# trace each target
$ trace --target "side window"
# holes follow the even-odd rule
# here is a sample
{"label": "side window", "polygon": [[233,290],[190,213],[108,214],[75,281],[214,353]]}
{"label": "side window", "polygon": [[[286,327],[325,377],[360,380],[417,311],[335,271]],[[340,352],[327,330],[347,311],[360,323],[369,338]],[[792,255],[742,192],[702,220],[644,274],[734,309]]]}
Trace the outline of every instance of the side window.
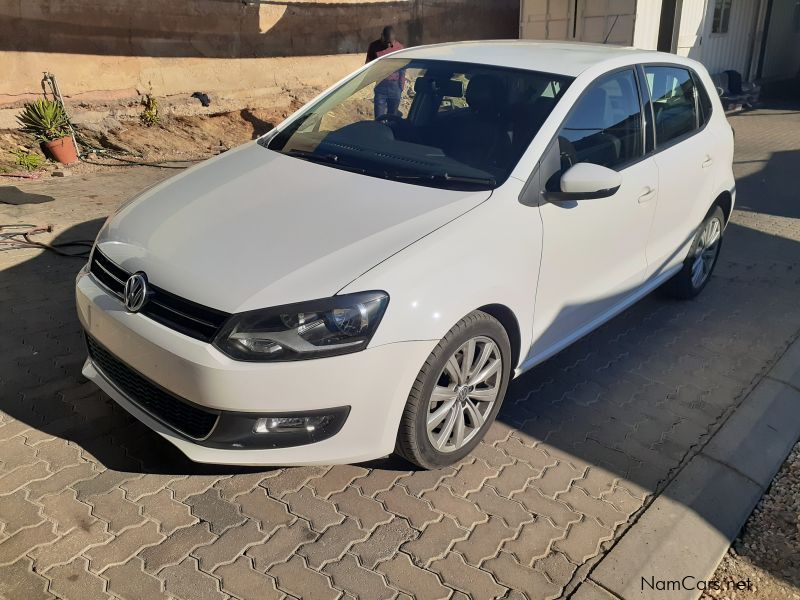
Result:
{"label": "side window", "polygon": [[697,92],[699,108],[699,124],[701,127],[709,121],[712,113],[712,106],[710,98],[704,86],[696,75],[693,77]]}
{"label": "side window", "polygon": [[593,83],[584,93],[576,105],[559,133],[558,139],[563,171],[576,163],[587,162],[611,168],[617,168],[643,155],[643,139],[641,105],[634,71],[630,69],[611,74]]}
{"label": "side window", "polygon": [[652,101],[655,120],[656,136],[656,147],[662,147],[678,137],[691,132],[697,129],[699,121],[697,112],[696,91],[693,79],[689,71],[683,68],[668,66],[644,66],[646,78]]}

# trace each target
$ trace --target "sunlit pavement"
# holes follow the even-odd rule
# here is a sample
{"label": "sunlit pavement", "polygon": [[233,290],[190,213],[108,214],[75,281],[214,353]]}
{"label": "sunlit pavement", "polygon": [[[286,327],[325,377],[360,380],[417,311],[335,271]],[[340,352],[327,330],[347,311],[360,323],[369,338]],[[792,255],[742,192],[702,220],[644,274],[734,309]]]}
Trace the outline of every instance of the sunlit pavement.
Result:
{"label": "sunlit pavement", "polygon": [[[73,279],[82,262],[32,250],[0,251],[0,595],[10,598],[209,598],[352,597],[371,598],[556,597],[570,593],[655,494],[660,492],[760,378],[800,330],[800,204],[796,185],[800,164],[800,113],[776,107],[732,117],[737,146],[738,206],[728,230],[717,271],[701,297],[685,304],[650,296],[584,340],[513,383],[498,421],[473,455],[457,467],[435,472],[414,472],[398,458],[358,466],[249,470],[195,466],[79,376],[85,348],[74,310]],[[175,171],[121,167],[111,173],[19,184],[15,190],[0,187],[0,197],[16,204],[0,204],[0,223],[55,224],[58,241],[92,238],[106,216],[128,196]]]}

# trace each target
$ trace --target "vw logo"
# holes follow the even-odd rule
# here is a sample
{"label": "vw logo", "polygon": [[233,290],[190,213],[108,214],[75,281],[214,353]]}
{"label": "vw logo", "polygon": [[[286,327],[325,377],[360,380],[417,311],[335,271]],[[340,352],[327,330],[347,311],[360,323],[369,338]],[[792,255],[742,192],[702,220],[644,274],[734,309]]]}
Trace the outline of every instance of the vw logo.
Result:
{"label": "vw logo", "polygon": [[133,313],[138,312],[143,306],[148,298],[147,279],[144,272],[137,272],[129,277],[125,284],[124,291],[124,303],[127,310]]}

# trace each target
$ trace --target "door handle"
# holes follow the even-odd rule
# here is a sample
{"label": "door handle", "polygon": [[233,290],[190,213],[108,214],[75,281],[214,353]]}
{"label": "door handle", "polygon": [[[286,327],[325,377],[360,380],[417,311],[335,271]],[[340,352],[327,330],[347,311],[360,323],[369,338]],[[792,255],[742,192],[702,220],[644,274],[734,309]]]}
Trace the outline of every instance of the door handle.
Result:
{"label": "door handle", "polygon": [[710,156],[706,156],[701,165],[702,168],[707,168],[713,164],[713,160]]}
{"label": "door handle", "polygon": [[656,188],[650,186],[646,186],[643,190],[641,195],[639,196],[638,201],[641,204],[647,203],[655,197]]}

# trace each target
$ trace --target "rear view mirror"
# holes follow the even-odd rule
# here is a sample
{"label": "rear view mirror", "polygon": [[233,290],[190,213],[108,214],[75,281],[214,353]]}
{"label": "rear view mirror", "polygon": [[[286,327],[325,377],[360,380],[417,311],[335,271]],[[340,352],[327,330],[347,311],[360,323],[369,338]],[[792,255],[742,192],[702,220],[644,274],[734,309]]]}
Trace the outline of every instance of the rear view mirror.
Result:
{"label": "rear view mirror", "polygon": [[606,167],[590,163],[578,163],[570,168],[561,176],[559,184],[561,191],[546,192],[546,199],[550,201],[569,200],[580,200],[604,198],[614,195],[622,184],[622,177],[619,173]]}

